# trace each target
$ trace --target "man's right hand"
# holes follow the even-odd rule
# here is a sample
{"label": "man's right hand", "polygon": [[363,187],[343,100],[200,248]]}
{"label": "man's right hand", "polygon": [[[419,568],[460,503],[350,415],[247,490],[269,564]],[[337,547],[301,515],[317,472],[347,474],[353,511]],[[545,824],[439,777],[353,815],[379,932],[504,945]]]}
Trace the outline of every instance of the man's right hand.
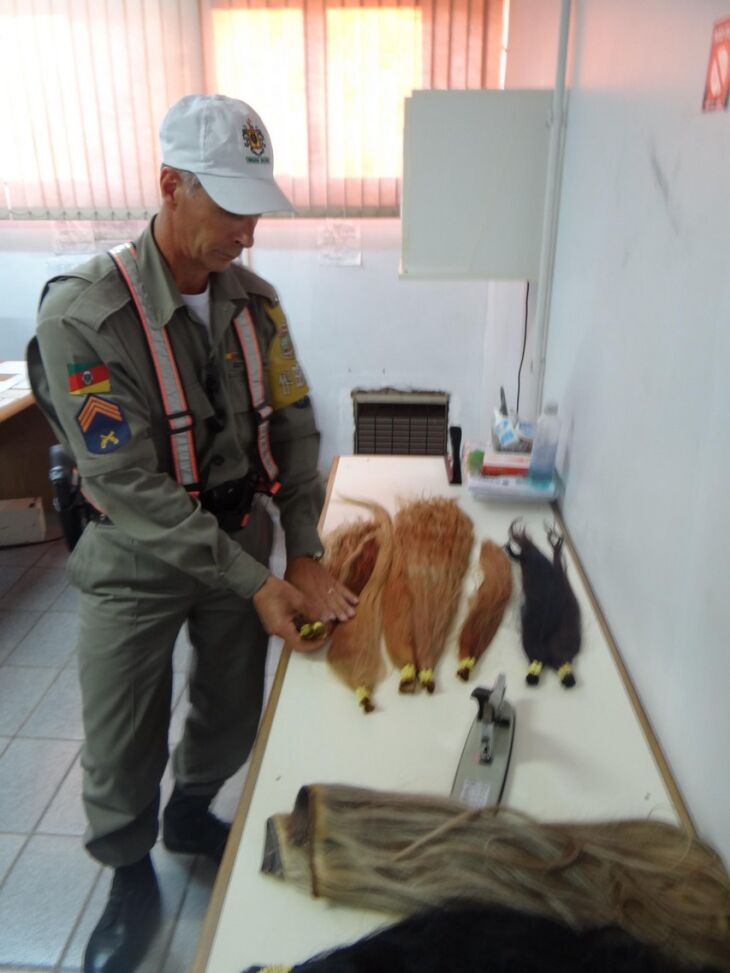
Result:
{"label": "man's right hand", "polygon": [[306,617],[306,608],[304,596],[293,585],[274,576],[270,575],[262,586],[253,596],[254,607],[266,632],[270,635],[278,635],[296,651],[311,652],[321,647],[321,641],[305,641],[300,637],[294,621],[296,617]]}

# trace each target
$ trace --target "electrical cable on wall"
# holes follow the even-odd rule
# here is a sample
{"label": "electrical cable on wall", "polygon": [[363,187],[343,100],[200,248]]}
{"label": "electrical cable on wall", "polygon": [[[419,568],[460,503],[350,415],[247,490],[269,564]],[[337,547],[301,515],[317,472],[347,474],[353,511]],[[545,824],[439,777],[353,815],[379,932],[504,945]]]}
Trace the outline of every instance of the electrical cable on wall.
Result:
{"label": "electrical cable on wall", "polygon": [[524,360],[526,346],[529,296],[530,282],[526,282],[525,302],[524,325],[524,330],[522,351],[520,363],[518,371],[516,409],[517,416],[519,417],[520,391],[521,377],[521,372]]}

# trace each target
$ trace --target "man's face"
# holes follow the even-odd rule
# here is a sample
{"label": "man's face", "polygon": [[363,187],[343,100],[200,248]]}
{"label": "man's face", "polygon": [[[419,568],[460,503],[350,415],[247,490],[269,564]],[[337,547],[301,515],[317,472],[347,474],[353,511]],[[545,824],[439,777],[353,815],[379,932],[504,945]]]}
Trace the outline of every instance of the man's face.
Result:
{"label": "man's face", "polygon": [[225,271],[240,254],[242,250],[253,245],[255,229],[260,215],[235,215],[220,208],[201,187],[191,192],[181,184],[176,194],[177,208],[176,217],[177,245],[185,258],[207,273]]}

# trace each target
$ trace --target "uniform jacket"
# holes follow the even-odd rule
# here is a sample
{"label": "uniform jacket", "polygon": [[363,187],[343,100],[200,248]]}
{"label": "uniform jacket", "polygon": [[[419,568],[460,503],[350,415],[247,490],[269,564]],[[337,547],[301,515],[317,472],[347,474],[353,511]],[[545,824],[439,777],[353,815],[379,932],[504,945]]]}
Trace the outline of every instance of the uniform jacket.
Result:
{"label": "uniform jacket", "polygon": [[[56,433],[75,459],[87,497],[144,550],[207,583],[250,598],[268,576],[267,568],[253,560],[173,478],[170,442],[158,384],[147,344],[127,289],[109,255],[101,253],[66,277],[51,280],[39,313],[37,336],[28,348],[30,377],[41,404],[50,401],[56,414],[52,421]],[[204,490],[244,476],[257,462],[256,428],[241,351],[229,323],[248,303],[254,320],[274,413],[270,422],[271,449],[280,471],[281,488],[276,497],[289,556],[317,553],[321,546],[316,527],[323,497],[317,467],[319,440],[308,392],[274,288],[238,264],[211,278],[211,331],[191,316],[155,242],[151,223],[136,242],[138,263],[156,316],[156,327],[166,327],[192,414],[201,485]]]}

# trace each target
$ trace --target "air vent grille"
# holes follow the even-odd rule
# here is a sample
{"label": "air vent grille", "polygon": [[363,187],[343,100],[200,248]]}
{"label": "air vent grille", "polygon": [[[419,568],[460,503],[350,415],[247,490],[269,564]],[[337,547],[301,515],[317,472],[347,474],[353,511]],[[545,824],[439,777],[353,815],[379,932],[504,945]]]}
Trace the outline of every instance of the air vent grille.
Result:
{"label": "air vent grille", "polygon": [[355,420],[355,435],[354,450],[356,454],[430,455],[445,455],[447,446],[448,410],[448,395],[441,393],[409,393],[388,391],[383,393],[371,392],[353,392]]}

